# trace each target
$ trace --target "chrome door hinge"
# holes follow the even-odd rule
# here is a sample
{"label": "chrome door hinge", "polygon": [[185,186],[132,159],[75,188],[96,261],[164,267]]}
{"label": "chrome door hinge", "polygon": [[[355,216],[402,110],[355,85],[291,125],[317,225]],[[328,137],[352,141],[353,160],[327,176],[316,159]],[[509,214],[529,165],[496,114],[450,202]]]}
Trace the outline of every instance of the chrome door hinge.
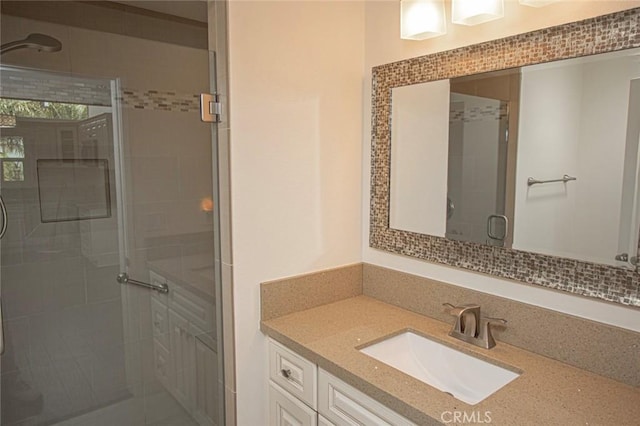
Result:
{"label": "chrome door hinge", "polygon": [[220,95],[216,93],[213,94],[203,93],[200,96],[200,101],[201,121],[205,122],[218,123],[222,121],[221,117],[222,111],[222,105],[220,99]]}

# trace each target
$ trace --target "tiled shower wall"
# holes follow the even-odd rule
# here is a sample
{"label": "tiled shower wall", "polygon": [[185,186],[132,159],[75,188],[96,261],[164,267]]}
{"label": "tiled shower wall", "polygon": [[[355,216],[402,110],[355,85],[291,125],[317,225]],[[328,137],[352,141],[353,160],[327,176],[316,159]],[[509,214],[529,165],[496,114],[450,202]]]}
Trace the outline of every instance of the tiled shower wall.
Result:
{"label": "tiled shower wall", "polygon": [[[210,252],[212,248],[211,215],[201,209],[201,201],[211,194],[211,138],[209,126],[199,121],[197,93],[208,91],[209,82],[207,50],[122,35],[3,15],[1,40],[19,39],[31,31],[48,34],[62,41],[63,51],[53,54],[36,54],[30,50],[13,52],[3,58],[3,64],[43,69],[77,75],[120,78],[123,112],[122,123],[128,220],[130,275],[141,280],[148,280],[148,258],[171,258],[178,262],[188,254]],[[44,422],[71,416],[127,397],[136,402],[135,410],[144,410],[131,417],[143,421],[173,415],[171,402],[165,399],[155,408],[148,406],[149,397],[162,392],[149,359],[153,359],[149,292],[132,287],[123,287],[115,282],[118,265],[96,266],[82,254],[79,222],[36,225],[34,232],[44,241],[49,241],[55,226],[57,234],[52,250],[26,245],[16,250],[2,252],[3,305],[11,307],[5,312],[8,344],[16,365],[3,364],[2,384],[20,379],[46,396],[39,419]],[[78,86],[73,90],[44,81],[27,88],[37,95],[43,88],[56,100],[87,101],[86,97],[95,94],[91,86]],[[24,405],[2,403],[8,426],[25,418]],[[9,244],[11,234],[27,235],[17,221],[10,226],[3,248]],[[4,96],[23,97],[11,87],[3,84]],[[90,103],[105,105],[108,98],[99,96]]]}
{"label": "tiled shower wall", "polygon": [[[18,70],[3,70],[1,76],[0,97],[6,98],[36,100],[45,100],[58,102],[108,106],[112,104],[109,80],[86,79],[58,74],[53,79],[51,74],[37,71]],[[123,108],[146,109],[179,112],[199,112],[199,93],[180,93],[173,91],[154,89],[140,90],[132,88],[123,88],[117,95]]]}

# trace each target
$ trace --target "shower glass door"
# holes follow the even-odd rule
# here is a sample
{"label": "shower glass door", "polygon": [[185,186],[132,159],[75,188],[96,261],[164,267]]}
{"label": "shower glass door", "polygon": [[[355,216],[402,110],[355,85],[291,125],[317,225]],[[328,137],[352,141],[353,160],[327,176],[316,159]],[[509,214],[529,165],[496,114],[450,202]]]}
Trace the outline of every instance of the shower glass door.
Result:
{"label": "shower glass door", "polygon": [[508,139],[508,110],[506,101],[461,93],[451,91],[450,98],[449,146],[448,165],[448,212],[446,228],[446,238],[499,246],[504,246],[508,231],[508,220],[506,214],[507,157]]}
{"label": "shower glass door", "polygon": [[[200,121],[198,93],[210,91],[213,54],[207,50],[207,23],[187,17],[128,6],[52,1],[48,15],[25,4],[6,5],[2,3],[2,41],[18,41],[35,32],[61,42],[61,49],[20,47],[2,55],[0,74],[0,190],[7,214],[7,231],[0,241],[0,283],[5,351],[0,358],[0,425],[218,425],[223,423],[221,357],[214,252],[218,236],[214,224],[214,127]],[[99,17],[100,24],[94,28],[61,15],[76,7],[74,16]]]}

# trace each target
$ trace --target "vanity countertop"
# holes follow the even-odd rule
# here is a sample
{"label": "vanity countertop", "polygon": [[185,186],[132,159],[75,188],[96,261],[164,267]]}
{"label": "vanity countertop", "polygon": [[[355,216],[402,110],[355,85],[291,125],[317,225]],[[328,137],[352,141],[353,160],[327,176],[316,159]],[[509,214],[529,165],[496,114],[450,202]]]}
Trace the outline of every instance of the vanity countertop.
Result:
{"label": "vanity countertop", "polygon": [[149,269],[159,274],[168,279],[175,284],[188,289],[199,297],[211,303],[214,303],[214,289],[213,254],[196,254],[198,255],[178,256],[169,258],[152,260],[147,262]]}
{"label": "vanity countertop", "polygon": [[[640,416],[640,389],[568,365],[501,342],[489,351],[457,340],[448,336],[451,325],[385,303],[366,296],[358,296],[261,322],[263,332],[395,411],[420,425],[441,424],[443,413],[460,411],[484,419],[485,412],[490,412],[491,425],[636,425]],[[471,406],[359,352],[358,348],[409,328],[462,351],[521,372],[521,376],[476,405]],[[451,414],[445,414],[444,421],[451,419]]]}

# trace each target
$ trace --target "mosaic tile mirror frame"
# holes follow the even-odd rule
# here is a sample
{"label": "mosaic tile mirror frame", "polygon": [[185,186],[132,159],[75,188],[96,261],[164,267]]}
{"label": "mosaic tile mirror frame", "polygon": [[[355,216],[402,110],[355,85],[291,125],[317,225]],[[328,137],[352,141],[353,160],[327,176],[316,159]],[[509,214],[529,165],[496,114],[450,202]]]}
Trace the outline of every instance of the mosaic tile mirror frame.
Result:
{"label": "mosaic tile mirror frame", "polygon": [[370,221],[370,246],[377,249],[478,272],[630,306],[640,307],[640,274],[638,269],[634,270],[523,251],[454,240],[390,228],[391,97],[392,88],[444,79],[632,48],[640,46],[640,7],[616,13],[461,48],[374,67],[372,71],[372,139]]}

